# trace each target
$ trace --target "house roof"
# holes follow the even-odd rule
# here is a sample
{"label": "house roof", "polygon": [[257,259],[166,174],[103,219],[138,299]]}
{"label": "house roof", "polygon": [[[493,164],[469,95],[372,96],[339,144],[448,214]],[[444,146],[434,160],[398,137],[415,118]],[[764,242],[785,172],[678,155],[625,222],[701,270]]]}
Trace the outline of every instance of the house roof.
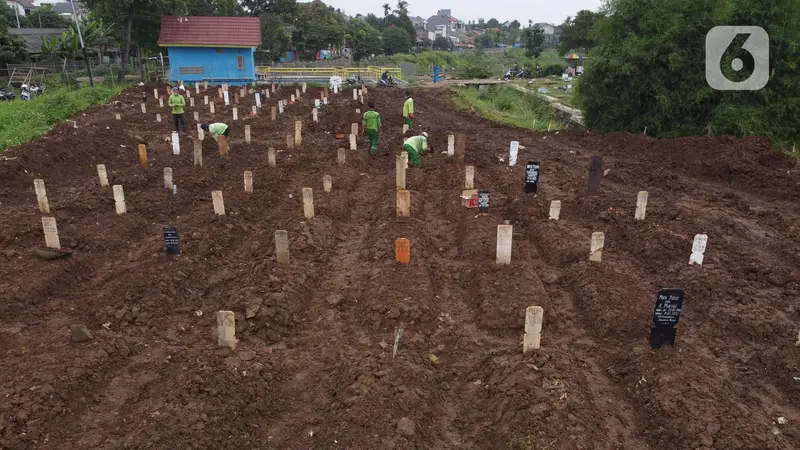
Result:
{"label": "house roof", "polygon": [[34,5],[32,0],[13,0],[14,3],[17,3],[24,8],[32,8],[36,5]]}
{"label": "house roof", "polygon": [[217,17],[195,16],[163,16],[161,22],[161,30],[158,44],[162,46],[239,47],[258,47],[261,43],[260,17]]}
{"label": "house roof", "polygon": [[[72,5],[68,2],[59,2],[54,4],[53,5],[53,11],[59,14],[72,14]],[[75,10],[79,15],[83,11],[85,11],[85,8],[82,3],[75,2]]]}
{"label": "house roof", "polygon": [[52,37],[59,36],[68,29],[62,28],[9,28],[10,34],[18,35],[24,38],[26,42],[27,52],[30,54],[37,54],[41,53],[43,37]]}

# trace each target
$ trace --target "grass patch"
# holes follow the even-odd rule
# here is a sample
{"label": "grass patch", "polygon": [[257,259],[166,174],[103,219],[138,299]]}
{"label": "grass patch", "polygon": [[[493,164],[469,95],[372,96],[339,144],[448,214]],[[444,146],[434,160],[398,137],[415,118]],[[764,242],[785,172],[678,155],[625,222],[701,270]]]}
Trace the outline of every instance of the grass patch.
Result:
{"label": "grass patch", "polygon": [[22,101],[18,98],[12,102],[3,103],[0,109],[0,153],[9,148],[23,144],[34,138],[47,132],[56,124],[93,105],[105,103],[112,97],[122,91],[127,86],[123,85],[112,86],[104,85],[99,85],[94,88],[75,89],[64,87],[49,88],[44,95],[38,96],[29,101]]}
{"label": "grass patch", "polygon": [[539,131],[556,130],[563,127],[559,120],[557,120],[555,112],[546,102],[531,94],[525,94],[510,87],[501,85],[492,86],[461,88],[450,88],[454,94],[453,101],[457,108],[464,110],[469,110],[473,108],[483,117],[494,122]]}
{"label": "grass patch", "polygon": [[[522,86],[535,91],[542,87],[546,88],[550,91],[545,94],[557,98],[563,105],[575,108],[578,108],[578,103],[575,97],[575,87],[578,81],[577,79],[567,82],[563,81],[559,76],[551,76],[544,78],[537,78],[533,79],[534,83],[527,83],[527,79]],[[573,90],[567,91],[556,89],[567,84],[573,84]]]}

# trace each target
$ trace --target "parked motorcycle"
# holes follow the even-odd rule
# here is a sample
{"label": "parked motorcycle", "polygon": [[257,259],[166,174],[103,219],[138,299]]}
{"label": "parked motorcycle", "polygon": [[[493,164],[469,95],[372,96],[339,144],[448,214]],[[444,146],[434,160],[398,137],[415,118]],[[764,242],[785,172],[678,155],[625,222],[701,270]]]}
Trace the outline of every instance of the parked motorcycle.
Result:
{"label": "parked motorcycle", "polygon": [[31,83],[30,93],[33,95],[40,95],[44,93],[45,91],[45,85],[42,83],[33,83],[32,85]]}
{"label": "parked motorcycle", "polygon": [[27,84],[22,84],[21,89],[20,99],[24,101],[30,100],[31,95]]}
{"label": "parked motorcycle", "polygon": [[0,101],[10,101],[14,100],[15,96],[15,92],[12,90],[8,91],[4,89],[0,89]]}
{"label": "parked motorcycle", "polygon": [[349,77],[345,80],[345,84],[348,86],[352,86],[359,85],[363,84],[363,81],[360,75],[357,75],[353,77]]}

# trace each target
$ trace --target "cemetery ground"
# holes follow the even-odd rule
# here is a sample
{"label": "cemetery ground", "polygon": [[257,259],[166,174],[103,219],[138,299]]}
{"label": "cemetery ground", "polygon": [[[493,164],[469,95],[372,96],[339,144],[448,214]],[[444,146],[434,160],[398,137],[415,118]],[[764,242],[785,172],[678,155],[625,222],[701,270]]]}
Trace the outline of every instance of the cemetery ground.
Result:
{"label": "cemetery ground", "polygon": [[[94,107],[36,140],[5,152],[0,171],[0,448],[461,449],[790,449],[800,447],[798,340],[800,260],[797,168],[794,161],[773,151],[766,139],[694,138],[659,140],[640,135],[541,133],[497,125],[453,108],[445,92],[417,92],[415,131],[429,131],[433,149],[420,168],[408,167],[411,217],[396,217],[395,155],[402,145],[401,91],[370,89],[384,120],[380,155],[369,158],[364,137],[339,166],[336,154],[363,106],[346,90],[321,109],[319,123],[312,123],[312,105],[321,90],[313,87],[273,123],[268,109],[295,90],[286,86],[266,100],[258,116],[250,117],[253,95],[242,98],[236,122],[213,88],[194,96],[197,107],[186,107],[187,127],[196,135],[195,110],[203,121],[223,120],[232,127],[228,157],[223,161],[209,136],[203,143],[203,166],[194,166],[191,140],[182,134],[180,155],[172,155],[170,110],[157,106],[151,87],[146,113],[141,113],[139,89],[129,89],[116,97],[121,103]],[[685,298],[675,346],[651,350],[648,341],[656,292],[663,287],[683,287]],[[475,166],[475,187],[490,190],[489,215],[461,206],[465,170],[458,157],[445,156],[449,132],[466,134],[464,164]],[[46,244],[32,180],[43,179],[66,259],[42,260],[33,252]],[[544,309],[541,348],[522,354],[525,309],[534,304]],[[235,312],[237,349],[218,346],[216,311]],[[495,263],[497,226],[507,220],[514,227],[511,265]],[[598,192],[587,193],[589,158],[602,154],[607,173]],[[123,185],[127,212],[118,216],[111,187],[100,188],[96,165],[105,164],[111,185]],[[526,161],[541,162],[538,196],[522,192]],[[709,235],[703,265],[688,265],[694,234]],[[289,232],[290,263],[276,262],[274,231]],[[180,255],[166,255],[161,228],[178,227]],[[606,233],[601,262],[589,261],[590,235],[598,230]],[[410,239],[411,264],[397,264],[393,250],[397,237]],[[650,192],[645,221],[633,220],[638,191]],[[133,134],[148,138],[148,168],[141,168]],[[83,323],[93,336],[89,342],[71,343],[70,326]],[[313,187],[315,218],[304,218],[302,188]],[[301,146],[288,150],[285,136],[294,134],[295,119],[303,122]],[[508,167],[508,147],[513,139],[522,144],[518,165]],[[226,215],[216,216],[210,191],[222,190]],[[176,193],[164,187],[163,168],[172,167]],[[559,220],[548,220],[550,201],[563,202]],[[253,193],[244,192],[243,172],[253,172]],[[216,100],[216,115],[210,116],[202,95]],[[332,176],[332,192],[323,192],[323,175]],[[277,149],[276,168],[268,164],[269,147]],[[252,142],[244,142],[244,124],[251,125]],[[404,327],[393,358],[396,327]]]}

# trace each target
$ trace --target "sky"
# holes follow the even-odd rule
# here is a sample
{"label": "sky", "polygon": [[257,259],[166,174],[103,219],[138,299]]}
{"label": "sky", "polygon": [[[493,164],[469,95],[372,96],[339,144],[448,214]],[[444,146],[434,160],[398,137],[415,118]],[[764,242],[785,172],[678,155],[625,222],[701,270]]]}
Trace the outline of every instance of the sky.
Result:
{"label": "sky", "polygon": [[[493,17],[501,22],[517,20],[525,26],[530,18],[534,23],[541,22],[560,24],[569,16],[575,16],[578,10],[587,9],[595,11],[602,5],[603,0],[490,0],[486,1],[470,0],[437,0],[433,1],[409,0],[409,16],[420,16],[426,19],[435,14],[440,9],[450,9],[453,16],[463,21],[476,20],[480,18],[487,20]],[[389,3],[394,9],[397,0],[323,0],[326,4],[344,10],[345,14],[352,15],[373,13],[382,18],[383,14],[382,4]]]}

